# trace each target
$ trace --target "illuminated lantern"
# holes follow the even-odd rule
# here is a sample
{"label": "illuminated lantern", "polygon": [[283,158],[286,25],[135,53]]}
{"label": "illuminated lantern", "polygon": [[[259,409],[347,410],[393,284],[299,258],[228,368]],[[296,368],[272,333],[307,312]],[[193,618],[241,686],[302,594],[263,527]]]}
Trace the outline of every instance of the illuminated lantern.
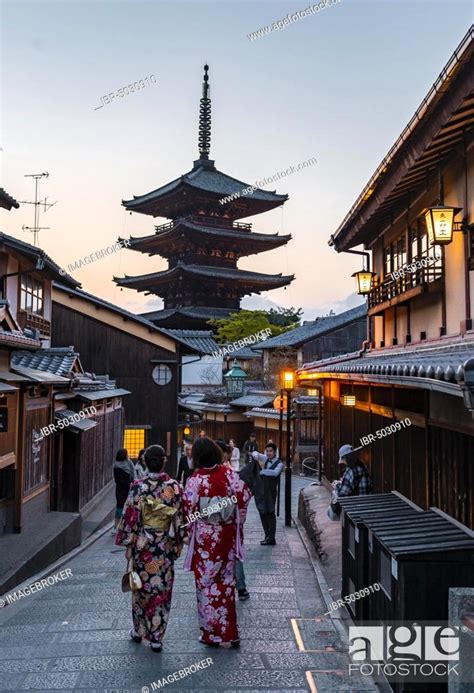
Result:
{"label": "illuminated lantern", "polygon": [[356,281],[357,293],[360,295],[365,295],[371,292],[373,281],[373,277],[376,275],[372,272],[367,270],[362,270],[355,273],[351,276],[356,277]]}
{"label": "illuminated lantern", "polygon": [[442,206],[436,206],[425,209],[424,214],[430,245],[446,245],[452,242],[454,215],[458,211],[455,207]]}

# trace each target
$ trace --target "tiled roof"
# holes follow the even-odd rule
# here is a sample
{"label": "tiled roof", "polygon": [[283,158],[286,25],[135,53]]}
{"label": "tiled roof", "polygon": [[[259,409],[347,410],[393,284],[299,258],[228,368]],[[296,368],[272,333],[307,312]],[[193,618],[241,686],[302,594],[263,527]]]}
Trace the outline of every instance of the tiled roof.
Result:
{"label": "tiled roof", "polygon": [[12,330],[13,331],[7,331],[0,329],[0,344],[4,344],[8,346],[18,346],[25,347],[30,346],[34,348],[37,348],[41,346],[41,341],[30,337],[26,336],[24,332]]}
{"label": "tiled roof", "polygon": [[[253,348],[250,346],[245,346],[241,348],[230,353],[226,355],[226,358],[232,359],[235,358],[243,360],[246,360],[254,358],[261,358],[261,350],[258,348]],[[223,344],[221,348],[226,347]]]}
{"label": "tiled roof", "polygon": [[4,245],[8,248],[17,252],[27,257],[33,261],[43,260],[45,269],[49,271],[52,279],[60,279],[61,283],[65,284],[69,286],[80,287],[80,283],[71,276],[67,274],[41,249],[7,234],[0,232],[0,244]]}
{"label": "tiled roof", "polygon": [[[240,193],[251,185],[221,172],[211,165],[202,166],[197,164],[193,169],[161,187],[147,194],[135,196],[130,200],[122,201],[123,206],[132,211],[137,207],[143,204],[163,197],[179,188],[180,186],[187,185],[199,190],[215,193],[224,196],[228,196],[234,193]],[[288,199],[288,195],[279,195],[272,191],[267,191],[257,188],[252,194],[246,193],[241,195],[242,199],[249,198],[264,201],[283,203]]]}
{"label": "tiled roof", "polygon": [[88,401],[94,401],[116,397],[120,397],[131,394],[128,390],[120,388],[115,388],[111,389],[95,390],[91,391],[87,390],[81,391],[83,390],[76,391],[77,397],[80,399]]}
{"label": "tiled roof", "polygon": [[184,345],[193,351],[203,354],[211,354],[219,350],[219,346],[214,340],[212,331],[202,330],[173,329],[161,328],[164,333],[168,334],[178,342]]}
{"label": "tiled roof", "polygon": [[[279,419],[280,415],[279,410],[272,408],[258,407],[254,407],[243,414],[249,418],[256,418],[258,417],[268,419]],[[286,411],[285,413],[285,421],[286,419]],[[294,418],[294,413],[291,417]]]}
{"label": "tiled roof", "polygon": [[77,412],[67,409],[66,409],[55,412],[55,420],[63,420],[67,419],[71,420],[71,424],[66,429],[75,432],[80,432],[89,430],[97,426],[98,422],[88,417],[79,420],[76,418]]}
{"label": "tiled roof", "polygon": [[73,346],[56,348],[42,349],[32,352],[19,351],[12,354],[11,360],[11,364],[17,366],[22,366],[48,372],[57,375],[66,376],[72,373],[74,365],[78,362],[81,370],[79,359],[79,355],[75,352]]}
{"label": "tiled roof", "polygon": [[74,289],[70,287],[61,285],[61,283],[53,282],[53,286],[57,289],[69,294],[85,299],[98,306],[101,306],[118,314],[125,318],[141,324],[153,331],[163,334],[163,329],[156,326],[155,324],[145,317],[145,315],[152,315],[152,313],[146,314],[134,314],[114,304],[112,304],[81,289]]}
{"label": "tiled roof", "polygon": [[62,376],[56,375],[47,371],[43,371],[33,368],[11,364],[11,370],[20,374],[26,377],[33,382],[38,382],[52,385],[59,384],[70,385],[70,380]]}
{"label": "tiled roof", "polygon": [[[146,320],[159,322],[173,316],[179,317],[180,316],[206,320],[217,318],[218,319],[228,317],[231,312],[235,312],[237,309],[232,309],[209,307],[194,306],[190,307],[181,307],[164,309],[140,314]],[[159,328],[161,332],[165,328]]]}
{"label": "tiled roof", "polygon": [[2,188],[0,188],[0,207],[1,207],[10,211],[12,207],[19,208],[19,203]]}
{"label": "tiled roof", "polygon": [[[419,385],[421,381],[430,381],[434,384],[444,384],[457,385],[465,380],[465,367],[468,361],[474,358],[474,336],[468,338],[447,341],[441,340],[425,345],[420,344],[380,349],[363,353],[358,352],[320,361],[304,364],[298,372],[301,379],[305,380],[305,374],[317,373],[332,374],[367,374],[378,380],[408,384],[413,383]],[[469,372],[473,368],[471,361]]]}
{"label": "tiled roof", "polygon": [[341,327],[353,321],[363,318],[367,313],[367,307],[365,303],[361,305],[334,316],[329,316],[320,318],[277,336],[268,339],[260,345],[260,349],[272,349],[284,346],[297,346]]}
{"label": "tiled roof", "polygon": [[251,242],[265,246],[285,245],[291,238],[291,234],[281,235],[277,233],[269,234],[245,231],[238,228],[223,226],[209,226],[205,224],[195,223],[185,218],[176,220],[169,228],[158,230],[153,234],[141,237],[130,237],[130,248],[133,250],[135,245],[153,241],[159,239],[164,241],[167,238],[176,234],[176,230],[182,227],[187,228],[204,236],[222,238],[246,243]]}
{"label": "tiled roof", "polygon": [[274,395],[246,395],[233,400],[229,403],[233,406],[252,407],[263,407],[268,404],[272,403],[274,399]]}
{"label": "tiled roof", "polygon": [[151,280],[166,280],[175,278],[180,274],[189,274],[209,278],[217,278],[229,281],[246,281],[251,283],[272,285],[276,284],[282,286],[289,283],[294,279],[294,275],[283,275],[280,273],[273,275],[233,268],[192,264],[187,265],[179,261],[174,267],[164,270],[147,274],[134,276],[126,276],[122,278],[114,277],[114,281],[120,286],[139,285],[147,286]]}

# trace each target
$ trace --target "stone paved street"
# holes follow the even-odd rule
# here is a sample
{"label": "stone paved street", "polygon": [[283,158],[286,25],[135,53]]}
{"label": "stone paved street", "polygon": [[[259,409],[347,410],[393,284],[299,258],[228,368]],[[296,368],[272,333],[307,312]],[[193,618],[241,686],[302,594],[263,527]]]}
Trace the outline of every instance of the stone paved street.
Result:
{"label": "stone paved street", "polygon": [[[130,622],[130,597],[120,592],[120,578],[125,566],[123,550],[115,546],[108,532],[63,566],[72,569],[73,577],[6,607],[0,613],[0,689],[12,691],[28,690],[93,691],[138,691],[163,677],[211,656],[214,665],[164,687],[174,691],[224,691],[301,692],[311,690],[320,693],[335,691],[376,691],[371,682],[349,679],[347,651],[331,618],[322,616],[326,609],[306,551],[296,528],[286,529],[281,515],[278,522],[277,547],[260,547],[262,534],[258,515],[252,500],[245,535],[247,549],[246,572],[251,599],[237,607],[242,641],[241,650],[210,650],[199,643],[193,575],[182,571],[183,557],[178,563],[171,616],[162,654],[153,654],[147,646],[133,644],[128,638]],[[295,477],[294,512],[296,508],[296,493],[304,482]]]}

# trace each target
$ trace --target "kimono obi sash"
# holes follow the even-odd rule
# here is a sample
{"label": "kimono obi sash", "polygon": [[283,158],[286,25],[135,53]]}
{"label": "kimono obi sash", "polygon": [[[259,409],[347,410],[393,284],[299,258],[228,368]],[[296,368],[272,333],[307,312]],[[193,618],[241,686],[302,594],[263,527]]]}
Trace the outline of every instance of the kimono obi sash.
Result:
{"label": "kimono obi sash", "polygon": [[160,531],[165,531],[169,530],[172,521],[177,512],[177,508],[171,507],[160,500],[151,496],[148,496],[141,501],[141,511],[143,527],[146,529],[154,529]]}

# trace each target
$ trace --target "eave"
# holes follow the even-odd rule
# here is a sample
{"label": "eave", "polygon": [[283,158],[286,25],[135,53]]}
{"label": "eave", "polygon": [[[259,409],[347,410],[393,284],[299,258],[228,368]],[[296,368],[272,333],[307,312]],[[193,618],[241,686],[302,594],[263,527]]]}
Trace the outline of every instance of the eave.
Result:
{"label": "eave", "polygon": [[368,247],[382,229],[407,208],[408,201],[427,188],[430,179],[434,180],[439,166],[443,166],[457,153],[462,155],[463,149],[472,139],[474,120],[474,78],[473,49],[474,28],[471,27],[452,56],[411,120],[383,160],[330,240],[338,252],[363,243]]}

